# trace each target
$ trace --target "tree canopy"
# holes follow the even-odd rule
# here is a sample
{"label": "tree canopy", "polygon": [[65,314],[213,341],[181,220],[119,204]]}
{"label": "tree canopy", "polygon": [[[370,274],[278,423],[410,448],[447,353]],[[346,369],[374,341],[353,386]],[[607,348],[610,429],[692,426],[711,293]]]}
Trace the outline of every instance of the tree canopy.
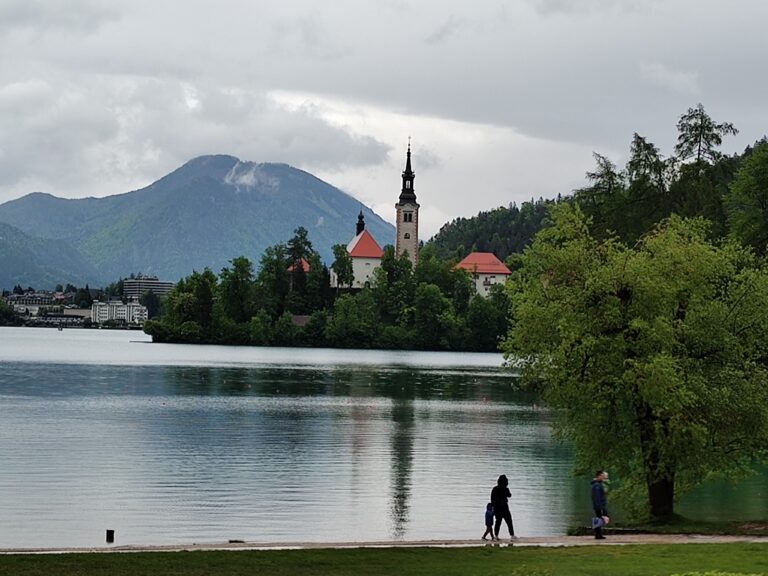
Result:
{"label": "tree canopy", "polygon": [[521,265],[509,287],[512,304],[512,326],[504,348],[509,364],[520,370],[525,382],[538,388],[561,416],[556,422],[557,433],[575,444],[578,467],[582,472],[608,466],[621,478],[624,497],[642,496],[647,512],[656,519],[672,516],[676,496],[714,473],[732,474],[747,469],[756,458],[765,458],[768,434],[768,270],[753,254],[735,243],[715,244],[708,240],[708,224],[702,219],[687,220],[674,216],[658,225],[632,249],[614,238],[598,241],[589,232],[589,221],[576,206],[563,206],[556,210],[553,227],[542,231],[521,259]]}

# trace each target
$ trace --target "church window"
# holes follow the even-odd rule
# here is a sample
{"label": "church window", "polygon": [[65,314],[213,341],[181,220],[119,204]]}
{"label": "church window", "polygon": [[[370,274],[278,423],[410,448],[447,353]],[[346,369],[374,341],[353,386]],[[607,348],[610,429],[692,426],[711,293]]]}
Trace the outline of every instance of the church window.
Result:
{"label": "church window", "polygon": [[405,233],[404,235],[404,239],[410,239],[410,233]]}
{"label": "church window", "polygon": [[406,222],[412,222],[413,220],[413,213],[409,212],[404,212],[403,217],[403,221]]}

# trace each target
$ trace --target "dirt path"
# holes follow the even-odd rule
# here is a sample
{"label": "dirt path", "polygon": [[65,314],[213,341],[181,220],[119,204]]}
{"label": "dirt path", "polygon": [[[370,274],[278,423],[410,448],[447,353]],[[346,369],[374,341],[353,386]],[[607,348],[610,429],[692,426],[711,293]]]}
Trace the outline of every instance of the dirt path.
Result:
{"label": "dirt path", "polygon": [[120,552],[184,551],[203,550],[275,550],[331,548],[338,549],[349,548],[440,547],[525,546],[556,547],[561,546],[600,546],[640,544],[728,543],[737,542],[768,543],[768,537],[743,536],[688,535],[633,534],[610,536],[604,540],[596,540],[590,536],[522,537],[511,542],[506,538],[497,543],[478,539],[468,540],[371,541],[367,542],[337,542],[333,543],[305,542],[264,543],[254,542],[200,543],[194,543],[187,545],[171,545],[143,546],[139,545],[123,546],[116,545],[90,548],[32,548],[0,549],[0,554],[41,554],[87,552],[99,553]]}

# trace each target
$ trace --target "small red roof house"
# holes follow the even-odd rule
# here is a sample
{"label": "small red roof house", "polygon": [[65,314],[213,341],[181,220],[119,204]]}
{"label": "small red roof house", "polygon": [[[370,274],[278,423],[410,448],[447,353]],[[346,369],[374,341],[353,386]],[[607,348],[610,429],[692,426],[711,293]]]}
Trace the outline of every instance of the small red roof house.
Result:
{"label": "small red roof house", "polygon": [[495,284],[504,283],[511,272],[493,253],[485,252],[472,252],[454,267],[459,268],[467,271],[473,276],[477,293],[486,296],[489,294],[491,286]]}
{"label": "small red roof house", "polygon": [[[300,265],[302,269],[307,274],[310,270],[310,265],[306,259],[302,258],[300,260]],[[295,265],[292,263],[288,268],[288,272],[293,272],[295,269]]]}

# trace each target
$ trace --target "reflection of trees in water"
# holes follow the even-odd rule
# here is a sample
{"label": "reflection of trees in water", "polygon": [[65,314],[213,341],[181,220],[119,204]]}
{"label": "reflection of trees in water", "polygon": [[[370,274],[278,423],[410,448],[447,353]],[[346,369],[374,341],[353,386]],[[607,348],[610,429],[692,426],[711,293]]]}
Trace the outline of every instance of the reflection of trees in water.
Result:
{"label": "reflection of trees in water", "polygon": [[404,536],[409,518],[412,464],[413,456],[413,437],[415,414],[413,403],[413,391],[407,383],[407,374],[403,373],[399,379],[403,384],[393,399],[392,414],[393,429],[392,440],[392,476],[391,480],[392,502],[390,515],[392,523],[392,538],[399,539]]}

